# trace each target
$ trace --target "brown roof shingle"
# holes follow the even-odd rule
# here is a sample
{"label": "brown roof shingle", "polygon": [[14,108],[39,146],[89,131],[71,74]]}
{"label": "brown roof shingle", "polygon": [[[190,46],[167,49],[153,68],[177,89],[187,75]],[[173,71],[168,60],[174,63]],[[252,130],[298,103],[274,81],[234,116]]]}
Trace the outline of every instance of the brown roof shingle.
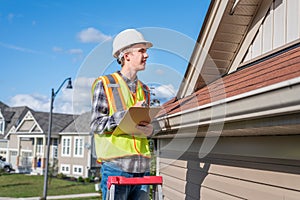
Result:
{"label": "brown roof shingle", "polygon": [[248,92],[284,81],[295,78],[300,76],[300,45],[298,45],[285,52],[275,54],[262,61],[255,64],[239,70],[234,73],[227,75],[204,87],[198,90],[188,97],[178,100],[173,99],[163,105],[163,111],[158,114],[160,115],[167,114],[171,114],[190,109],[198,106],[207,104],[215,101],[234,96]]}

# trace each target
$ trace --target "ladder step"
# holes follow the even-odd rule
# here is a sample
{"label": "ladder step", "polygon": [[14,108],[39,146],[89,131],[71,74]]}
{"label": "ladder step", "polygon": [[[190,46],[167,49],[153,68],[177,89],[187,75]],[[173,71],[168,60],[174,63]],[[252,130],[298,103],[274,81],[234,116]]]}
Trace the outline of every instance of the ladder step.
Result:
{"label": "ladder step", "polygon": [[110,176],[108,177],[107,186],[109,190],[112,184],[117,185],[162,185],[162,176],[148,176],[140,177],[128,178],[121,176]]}

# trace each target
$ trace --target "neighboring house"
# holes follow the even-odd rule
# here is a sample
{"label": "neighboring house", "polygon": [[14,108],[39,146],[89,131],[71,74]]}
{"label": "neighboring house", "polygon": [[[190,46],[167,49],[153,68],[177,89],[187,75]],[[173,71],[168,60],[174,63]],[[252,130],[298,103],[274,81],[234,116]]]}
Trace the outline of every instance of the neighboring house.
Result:
{"label": "neighboring house", "polygon": [[[45,112],[40,112],[34,111],[25,107],[17,121],[8,131],[5,137],[8,141],[8,147],[7,145],[8,153],[7,158],[9,162],[11,162],[16,172],[23,173],[42,174],[44,173],[46,158],[46,149],[48,131],[49,117],[49,113]],[[52,167],[56,160],[57,162],[58,154],[58,147],[60,140],[59,133],[65,128],[77,117],[76,115],[53,113],[52,118],[51,141],[49,162]],[[18,108],[11,108],[12,110],[16,110]]]}
{"label": "neighboring house", "polygon": [[300,193],[300,63],[300,1],[286,0],[212,0],[205,20],[192,55],[183,81],[176,97],[162,106],[164,110],[157,119],[161,130],[156,136],[157,140],[158,173],[164,177],[163,192],[166,199],[236,199],[299,199]]}
{"label": "neighboring house", "polygon": [[87,112],[82,114],[78,117],[67,127],[60,133],[60,140],[58,156],[59,164],[59,173],[62,173],[68,176],[77,177],[89,177],[95,175],[97,170],[99,171],[99,165],[97,165],[95,157],[93,153],[93,136],[90,132],[90,125],[91,113]]}
{"label": "neighboring house", "polygon": [[[45,112],[38,112],[26,107],[9,107],[0,101],[0,155],[12,164],[17,173],[44,174],[46,158],[48,129],[49,121],[49,113]],[[76,115],[53,113],[52,118],[51,141],[49,163],[51,164],[49,169],[55,173],[62,173],[68,176],[75,177],[88,177],[98,175],[100,166],[97,163],[94,155],[93,142],[93,134],[90,134],[90,121],[91,115],[89,111],[80,115]]]}
{"label": "neighboring house", "polygon": [[25,106],[21,107],[10,107],[0,101],[0,156],[1,156],[6,159],[6,161],[10,162],[14,162],[14,160],[11,160],[12,156],[13,156],[14,152],[9,151],[9,141],[7,138],[8,132],[13,129],[19,124],[21,120],[30,109],[31,111],[31,109]]}

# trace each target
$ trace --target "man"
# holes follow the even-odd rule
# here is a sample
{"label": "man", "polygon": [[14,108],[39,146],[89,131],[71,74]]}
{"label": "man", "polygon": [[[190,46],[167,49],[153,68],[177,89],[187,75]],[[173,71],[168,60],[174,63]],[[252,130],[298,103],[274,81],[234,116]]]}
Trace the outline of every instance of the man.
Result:
{"label": "man", "polygon": [[[148,57],[147,49],[153,46],[151,42],[145,40],[142,34],[134,29],[128,29],[119,33],[115,38],[113,42],[113,55],[121,66],[121,70],[110,75],[100,77],[96,79],[92,87],[92,111],[91,128],[95,135],[95,145],[98,161],[102,163],[101,172],[102,178],[101,182],[102,198],[106,199],[107,187],[106,185],[108,176],[142,177],[149,171],[150,155],[149,146],[147,138],[153,133],[153,126],[145,122],[141,122],[136,127],[140,133],[125,133],[116,135],[112,134],[127,110],[133,106],[140,107],[144,105],[149,105],[150,99],[150,93],[147,86],[138,80],[137,73],[145,69],[146,62]],[[147,186],[116,186],[115,199],[149,199],[149,190]]]}

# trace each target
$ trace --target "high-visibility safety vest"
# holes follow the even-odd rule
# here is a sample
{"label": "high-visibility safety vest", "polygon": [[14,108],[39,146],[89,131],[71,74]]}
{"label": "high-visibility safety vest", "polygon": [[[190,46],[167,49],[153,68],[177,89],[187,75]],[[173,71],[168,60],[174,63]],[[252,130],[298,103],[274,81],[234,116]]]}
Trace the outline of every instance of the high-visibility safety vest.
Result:
{"label": "high-visibility safety vest", "polygon": [[[127,133],[115,135],[111,133],[105,133],[103,134],[94,134],[95,148],[96,149],[97,161],[100,162],[122,157],[129,156],[138,155],[150,158],[151,154],[150,153],[149,145],[148,141],[146,137],[138,137],[134,136],[134,133]],[[132,106],[138,101],[146,101],[149,106],[150,96],[149,88],[145,85],[142,82],[138,81],[136,90],[135,94],[131,92],[121,75],[116,72],[112,74],[106,76],[102,76],[96,79],[93,84],[92,89],[92,94],[94,93],[94,89],[96,85],[99,81],[102,81],[104,89],[107,99],[109,110],[109,116],[113,115],[116,111],[128,110]]]}

